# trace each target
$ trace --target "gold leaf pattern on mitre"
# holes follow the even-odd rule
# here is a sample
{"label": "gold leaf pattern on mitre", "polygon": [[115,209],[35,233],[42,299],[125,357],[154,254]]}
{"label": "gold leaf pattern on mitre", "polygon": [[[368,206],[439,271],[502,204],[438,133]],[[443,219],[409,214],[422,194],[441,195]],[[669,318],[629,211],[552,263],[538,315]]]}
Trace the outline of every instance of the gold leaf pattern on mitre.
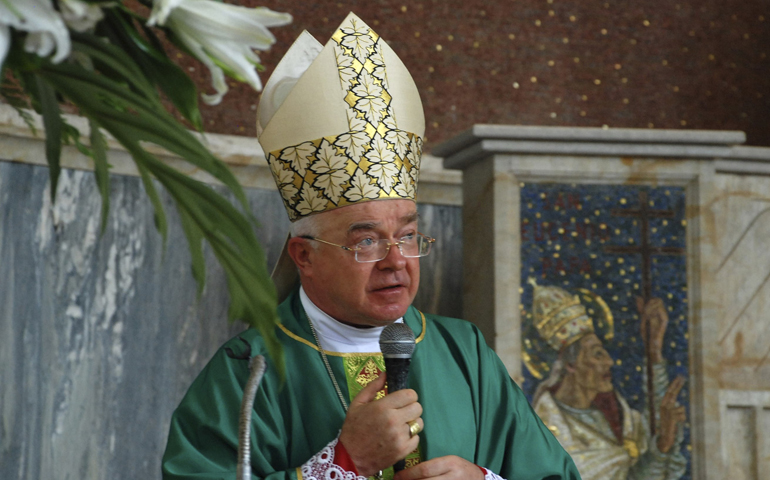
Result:
{"label": "gold leaf pattern on mitre", "polygon": [[343,190],[343,184],[349,180],[350,176],[345,170],[347,159],[343,156],[337,153],[337,149],[330,144],[324,139],[317,153],[318,161],[313,163],[311,170],[318,175],[313,184],[317,188],[321,189],[324,195],[336,205],[338,202]]}
{"label": "gold leaf pattern on mitre", "polygon": [[405,166],[401,170],[399,174],[399,183],[395,186],[395,190],[398,195],[402,197],[413,197],[415,194],[414,189],[413,182],[409,181],[410,179]]}
{"label": "gold leaf pattern on mitre", "polygon": [[363,64],[370,52],[370,48],[373,47],[375,39],[370,34],[371,30],[368,26],[359,20],[351,19],[349,26],[339,28],[345,35],[340,43],[343,46],[349,49],[354,57]]}
{"label": "gold leaf pattern on mitre", "polygon": [[297,205],[297,210],[303,217],[316,212],[321,212],[325,210],[328,203],[328,200],[322,198],[318,190],[314,189],[308,183],[304,183],[300,201]]}
{"label": "gold leaf pattern on mitre", "polygon": [[379,190],[377,186],[370,183],[370,178],[364,174],[361,170],[357,170],[352,179],[350,188],[346,191],[345,196],[351,203],[366,199],[377,199]]}
{"label": "gold leaf pattern on mitre", "polygon": [[[342,93],[340,100],[344,104],[349,130],[339,134],[316,139],[268,153],[268,160],[291,221],[311,214],[359,202],[387,198],[415,199],[422,146],[422,140],[419,135],[399,129],[391,106],[393,98],[388,90],[387,70],[380,37],[358,18],[350,17],[332,37],[334,52]],[[288,168],[293,172],[293,178],[285,173]]]}

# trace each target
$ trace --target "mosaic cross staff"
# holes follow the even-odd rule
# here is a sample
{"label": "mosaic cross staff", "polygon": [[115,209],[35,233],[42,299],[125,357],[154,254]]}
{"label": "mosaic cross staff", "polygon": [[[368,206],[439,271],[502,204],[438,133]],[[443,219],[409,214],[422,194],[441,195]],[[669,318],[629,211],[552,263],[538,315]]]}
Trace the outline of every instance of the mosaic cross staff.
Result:
{"label": "mosaic cross staff", "polygon": [[[639,201],[640,207],[636,209],[611,209],[611,216],[639,218],[641,226],[641,246],[605,246],[603,252],[613,254],[640,254],[642,258],[641,268],[642,274],[642,294],[645,304],[652,298],[652,255],[685,255],[686,249],[678,247],[652,246],[650,240],[650,220],[656,218],[673,218],[676,214],[671,210],[659,210],[648,208],[650,207],[646,190],[639,190]],[[652,355],[650,333],[651,328],[645,330],[647,384],[650,431],[653,436],[655,433],[655,413],[652,364]]]}

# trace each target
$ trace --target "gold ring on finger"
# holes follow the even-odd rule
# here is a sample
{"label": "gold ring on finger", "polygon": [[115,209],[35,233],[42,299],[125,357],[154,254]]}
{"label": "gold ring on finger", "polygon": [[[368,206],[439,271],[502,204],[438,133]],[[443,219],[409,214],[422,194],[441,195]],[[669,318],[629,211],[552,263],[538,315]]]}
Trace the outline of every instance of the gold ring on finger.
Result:
{"label": "gold ring on finger", "polygon": [[410,438],[420,433],[422,429],[417,421],[411,420],[413,421],[409,421],[406,423],[410,426],[409,427]]}

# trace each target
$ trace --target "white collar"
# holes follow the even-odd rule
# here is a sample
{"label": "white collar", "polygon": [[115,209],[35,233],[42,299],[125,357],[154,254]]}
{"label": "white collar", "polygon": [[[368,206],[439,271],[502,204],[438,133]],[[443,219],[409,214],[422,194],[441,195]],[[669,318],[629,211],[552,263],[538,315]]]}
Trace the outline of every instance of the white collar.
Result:
{"label": "white collar", "polygon": [[[379,340],[380,334],[384,327],[357,328],[340,322],[328,315],[312,302],[301,285],[299,294],[302,305],[319,338],[320,347],[327,351],[343,353],[380,353]],[[394,322],[403,322],[403,316]]]}

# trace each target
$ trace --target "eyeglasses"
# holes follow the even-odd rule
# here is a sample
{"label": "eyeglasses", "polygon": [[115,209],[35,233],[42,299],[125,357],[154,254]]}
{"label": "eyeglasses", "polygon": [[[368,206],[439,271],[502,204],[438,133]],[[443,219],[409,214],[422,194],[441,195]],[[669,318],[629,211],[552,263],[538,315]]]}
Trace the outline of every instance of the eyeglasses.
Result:
{"label": "eyeglasses", "polygon": [[310,236],[300,236],[303,238],[320,242],[328,245],[335,246],[354,253],[356,261],[360,263],[368,263],[381,261],[388,256],[391,246],[397,246],[401,255],[407,258],[414,258],[427,256],[430,253],[431,245],[437,240],[418,232],[417,234],[411,234],[403,237],[395,242],[391,242],[387,239],[376,239],[368,238],[363,240],[352,247],[340,245]]}

